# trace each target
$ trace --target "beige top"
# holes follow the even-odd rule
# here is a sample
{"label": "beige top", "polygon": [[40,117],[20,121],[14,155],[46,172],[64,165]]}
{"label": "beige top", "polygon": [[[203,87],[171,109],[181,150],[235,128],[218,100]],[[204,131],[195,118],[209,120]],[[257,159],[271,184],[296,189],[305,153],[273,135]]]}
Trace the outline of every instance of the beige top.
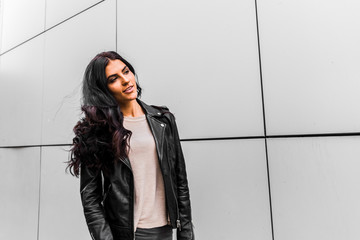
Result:
{"label": "beige top", "polygon": [[135,189],[134,194],[134,230],[135,232],[137,227],[142,228],[150,228],[163,226],[168,223],[167,219],[165,197],[164,184],[160,167],[156,151],[156,147],[153,135],[144,115],[137,117],[128,117],[124,116],[124,120],[123,124],[125,128],[131,131],[132,135],[130,141],[130,150],[128,155],[133,173],[134,179],[134,185]]}

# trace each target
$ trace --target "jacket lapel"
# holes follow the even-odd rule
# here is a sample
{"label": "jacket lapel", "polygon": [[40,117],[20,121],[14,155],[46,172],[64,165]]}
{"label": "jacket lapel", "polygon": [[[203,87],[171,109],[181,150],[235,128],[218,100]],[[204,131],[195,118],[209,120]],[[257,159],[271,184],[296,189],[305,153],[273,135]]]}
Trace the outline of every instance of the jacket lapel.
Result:
{"label": "jacket lapel", "polygon": [[144,109],[147,121],[149,125],[155,141],[157,154],[158,155],[159,163],[161,164],[163,159],[164,137],[165,129],[167,124],[162,122],[156,118],[156,117],[161,115],[160,111],[157,109],[142,102],[141,100],[137,99],[138,102],[143,109]]}
{"label": "jacket lapel", "polygon": [[147,119],[151,129],[155,141],[156,147],[157,152],[159,161],[161,164],[163,157],[163,148],[165,124],[163,123],[159,123],[161,122],[153,117],[148,116]]}

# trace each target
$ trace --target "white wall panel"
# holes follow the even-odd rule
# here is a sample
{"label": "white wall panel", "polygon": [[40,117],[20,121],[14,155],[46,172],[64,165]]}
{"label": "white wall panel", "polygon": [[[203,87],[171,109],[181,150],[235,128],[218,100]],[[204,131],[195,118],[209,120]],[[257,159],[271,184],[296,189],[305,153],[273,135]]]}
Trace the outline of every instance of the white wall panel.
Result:
{"label": "white wall panel", "polygon": [[268,151],[271,183],[274,229],[275,239],[280,240],[311,240],[319,239],[336,240],[341,239],[354,240],[360,238],[360,231],[359,227],[360,221],[360,177],[359,173],[360,165],[359,159],[360,155],[360,137],[326,137],[322,138],[268,139]]}
{"label": "white wall panel", "polygon": [[272,239],[271,232],[269,197],[267,183],[267,175],[264,144],[264,140],[235,140],[213,141],[182,142],[183,149],[186,162],[192,206],[193,220],[195,227],[195,235],[197,239],[217,240],[221,239],[232,240],[244,239],[261,240],[268,240]]}
{"label": "white wall panel", "polygon": [[37,240],[38,211],[39,197],[40,158],[40,150],[36,147],[32,148],[0,149],[0,187],[1,191],[0,198],[0,239],[13,240],[25,239],[30,240]]}
{"label": "white wall panel", "polygon": [[137,0],[135,1],[118,1],[117,35],[119,52],[132,63],[138,72],[140,84],[144,89],[143,99],[151,104],[166,105],[174,112],[178,114],[179,126],[182,138],[203,137],[217,137],[247,135],[263,135],[261,98],[255,17],[255,6],[253,0],[237,1],[213,1],[197,0],[173,1],[157,0],[153,1]]}
{"label": "white wall panel", "polygon": [[3,37],[2,38],[3,30],[3,26],[4,10],[4,0],[0,0],[0,52],[1,54],[2,39]]}
{"label": "white wall panel", "polygon": [[2,20],[2,32],[0,32],[1,43],[0,50],[0,54],[19,44],[44,31],[45,23],[45,0],[34,0],[30,1],[26,0],[2,0],[1,2],[3,10],[2,9],[3,16],[0,16],[0,20]]}
{"label": "white wall panel", "polygon": [[43,60],[44,38],[42,35],[1,56],[0,75],[0,107],[1,111],[0,118],[0,146],[29,145],[40,144],[41,138],[41,114],[43,75],[42,77],[43,67]]}
{"label": "white wall panel", "polygon": [[286,1],[276,0],[272,1],[258,0],[259,12],[260,38],[265,99],[266,120],[269,134],[315,133],[320,132],[345,132],[360,131],[360,96],[358,92],[360,85],[360,57],[360,30],[360,2],[352,0],[337,1],[333,0],[306,0],[302,1],[290,0]]}
{"label": "white wall panel", "polygon": [[72,128],[79,119],[80,109],[80,95],[82,76],[88,63],[98,53],[107,50],[115,50],[115,9],[116,1],[110,0],[101,3],[94,7],[46,32],[45,60],[44,71],[44,98],[43,121],[43,144],[56,143],[68,143],[72,142]]}
{"label": "white wall panel", "polygon": [[56,0],[46,0],[46,27],[47,29],[74,15],[95,4],[101,0],[79,0],[75,1],[69,0],[64,0],[60,1]]}
{"label": "white wall panel", "polygon": [[91,239],[86,224],[80,197],[80,192],[79,179],[65,172],[66,165],[64,162],[68,160],[68,148],[62,147],[42,147],[41,176],[41,200],[40,211],[39,234],[39,240],[61,240],[65,239],[70,240],[87,239]]}

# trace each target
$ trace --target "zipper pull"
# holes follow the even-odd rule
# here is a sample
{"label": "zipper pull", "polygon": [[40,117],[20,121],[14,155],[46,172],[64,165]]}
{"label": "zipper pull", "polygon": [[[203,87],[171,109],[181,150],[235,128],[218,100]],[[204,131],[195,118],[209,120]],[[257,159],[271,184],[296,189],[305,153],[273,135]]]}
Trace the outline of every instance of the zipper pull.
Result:
{"label": "zipper pull", "polygon": [[180,232],[181,230],[181,224],[179,219],[175,222],[177,222],[177,227],[179,230]]}

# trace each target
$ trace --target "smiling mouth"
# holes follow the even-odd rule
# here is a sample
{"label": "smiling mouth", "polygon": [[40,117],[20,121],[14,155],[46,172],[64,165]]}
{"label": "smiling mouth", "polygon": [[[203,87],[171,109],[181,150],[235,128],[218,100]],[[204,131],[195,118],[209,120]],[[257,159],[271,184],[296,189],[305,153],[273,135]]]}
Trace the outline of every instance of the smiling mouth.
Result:
{"label": "smiling mouth", "polygon": [[132,90],[133,88],[133,86],[131,86],[127,88],[122,92],[128,92]]}

